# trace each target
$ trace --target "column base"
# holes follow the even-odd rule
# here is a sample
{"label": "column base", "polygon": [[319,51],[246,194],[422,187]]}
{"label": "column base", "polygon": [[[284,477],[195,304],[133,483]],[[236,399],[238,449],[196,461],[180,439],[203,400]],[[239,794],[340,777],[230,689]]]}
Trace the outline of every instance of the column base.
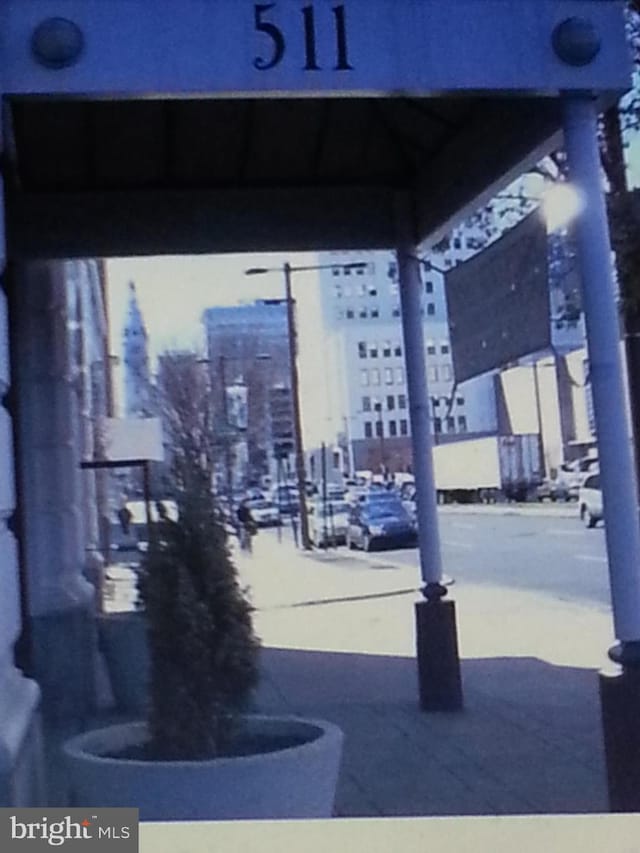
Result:
{"label": "column base", "polygon": [[16,671],[2,685],[2,695],[0,699],[0,807],[31,808],[44,806],[46,797],[42,730],[39,712],[40,693],[35,682]]}
{"label": "column base", "polygon": [[420,706],[424,711],[454,711],[463,709],[463,701],[455,609],[454,601],[434,598],[430,600],[417,602],[415,606],[417,654]]}
{"label": "column base", "polygon": [[599,681],[609,796],[610,812],[640,812],[640,667],[634,666],[621,668],[619,672],[599,674]]}
{"label": "column base", "polygon": [[40,615],[31,619],[32,666],[31,673],[38,683],[42,693],[42,715],[45,722],[83,722],[91,717],[97,706],[96,674],[97,650],[97,630],[92,603],[85,605]]}

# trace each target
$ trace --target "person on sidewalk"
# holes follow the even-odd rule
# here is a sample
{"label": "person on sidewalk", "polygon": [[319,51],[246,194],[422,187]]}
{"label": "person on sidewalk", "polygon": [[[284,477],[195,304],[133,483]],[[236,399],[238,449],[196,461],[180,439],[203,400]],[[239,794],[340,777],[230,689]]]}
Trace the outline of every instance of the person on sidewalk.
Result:
{"label": "person on sidewalk", "polygon": [[239,506],[236,515],[238,523],[238,537],[241,550],[251,553],[252,549],[252,544],[251,540],[256,530],[256,525],[246,500],[242,500]]}

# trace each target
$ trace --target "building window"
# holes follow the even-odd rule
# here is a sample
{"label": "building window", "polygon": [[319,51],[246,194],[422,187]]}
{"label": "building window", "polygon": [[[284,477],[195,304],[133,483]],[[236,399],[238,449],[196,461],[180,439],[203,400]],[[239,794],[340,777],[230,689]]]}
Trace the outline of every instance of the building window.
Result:
{"label": "building window", "polygon": [[371,438],[373,437],[372,426],[371,422],[367,421],[365,422],[364,423],[364,434],[365,438]]}
{"label": "building window", "polygon": [[393,384],[393,369],[391,368],[385,368],[385,384],[389,385]]}
{"label": "building window", "polygon": [[361,385],[364,386],[368,386],[369,384],[369,372],[366,370],[361,370]]}
{"label": "building window", "polygon": [[390,357],[391,355],[392,348],[391,347],[391,342],[389,341],[384,341],[383,344],[383,357]]}
{"label": "building window", "polygon": [[460,237],[455,237],[453,241],[453,245],[454,249],[461,249],[462,247],[462,243]]}
{"label": "building window", "polygon": [[376,437],[384,437],[383,434],[383,423],[381,420],[377,420],[375,424],[375,429]]}
{"label": "building window", "polygon": [[389,261],[387,273],[388,278],[393,279],[397,278],[398,272],[397,265],[394,261]]}
{"label": "building window", "polygon": [[359,312],[359,315],[360,319],[366,319],[368,315],[367,314],[367,309],[365,308],[361,308]]}
{"label": "building window", "polygon": [[395,399],[393,395],[388,395],[386,399],[387,401],[387,410],[391,411],[394,410],[395,406]]}
{"label": "building window", "polygon": [[400,311],[399,307],[395,307],[392,311],[392,317],[396,318],[400,317]]}
{"label": "building window", "polygon": [[458,419],[458,428],[460,432],[466,432],[467,430],[467,420],[465,416],[459,416]]}
{"label": "building window", "polygon": [[407,400],[405,394],[400,394],[402,395],[398,395],[398,408],[401,409],[406,409],[407,405]]}
{"label": "building window", "polygon": [[406,419],[401,419],[400,422],[400,436],[404,436],[408,435],[408,423]]}
{"label": "building window", "polygon": [[340,283],[336,283],[334,289],[335,297],[337,298],[341,298],[342,296],[342,287]]}
{"label": "building window", "polygon": [[360,267],[359,266],[356,270],[357,275],[364,275],[364,268]]}
{"label": "building window", "polygon": [[369,295],[369,296],[373,297],[377,296],[377,289],[374,287],[372,287],[370,286],[368,291]]}
{"label": "building window", "polygon": [[390,420],[388,424],[389,434],[389,436],[394,437],[397,435],[397,428],[396,421],[394,420]]}
{"label": "building window", "polygon": [[371,385],[379,385],[380,383],[380,371],[377,369],[372,369],[371,372]]}
{"label": "building window", "polygon": [[450,348],[448,344],[442,342],[441,347],[441,354],[447,354],[450,352]]}
{"label": "building window", "polygon": [[442,431],[442,423],[441,418],[437,417],[433,419],[433,423],[434,433],[441,433]]}
{"label": "building window", "polygon": [[351,269],[348,267],[343,267],[343,274],[346,276],[350,276],[351,274]]}
{"label": "building window", "polygon": [[438,370],[436,366],[430,365],[427,369],[427,380],[434,383],[438,381]]}
{"label": "building window", "polygon": [[360,358],[366,358],[367,356],[367,349],[366,342],[359,342],[358,345],[358,354]]}
{"label": "building window", "polygon": [[456,399],[456,404],[460,406],[464,405],[465,403],[465,398],[462,396],[458,396]]}
{"label": "building window", "polygon": [[451,381],[453,377],[453,374],[451,366],[452,365],[446,364],[441,366],[441,377],[443,381]]}
{"label": "building window", "polygon": [[379,316],[379,308],[374,306],[371,310],[370,314],[371,318],[378,318]]}
{"label": "building window", "polygon": [[428,342],[427,345],[426,350],[428,355],[435,355],[436,353],[436,347],[434,343],[432,342]]}
{"label": "building window", "polygon": [[400,344],[396,344],[394,350],[394,354],[397,358],[402,356],[402,348]]}
{"label": "building window", "polygon": [[453,417],[449,416],[446,420],[447,431],[450,432],[455,431],[455,421]]}
{"label": "building window", "polygon": [[404,369],[402,368],[396,368],[396,381],[398,385],[403,385],[404,383]]}
{"label": "building window", "polygon": [[378,348],[376,343],[374,343],[370,345],[370,347],[369,354],[371,358],[377,358],[378,356]]}
{"label": "building window", "polygon": [[332,275],[334,276],[338,276],[340,273],[340,268],[338,267],[332,267]]}
{"label": "building window", "polygon": [[434,286],[433,281],[429,280],[425,282],[425,292],[428,294],[432,294],[434,291]]}
{"label": "building window", "polygon": [[435,314],[435,304],[431,302],[427,304],[427,315],[430,316],[434,316]]}
{"label": "building window", "polygon": [[349,319],[353,319],[354,317],[354,311],[351,309],[347,309],[346,312],[346,318]]}
{"label": "building window", "polygon": [[369,396],[366,396],[362,397],[362,411],[365,412],[370,412],[371,410],[371,399]]}

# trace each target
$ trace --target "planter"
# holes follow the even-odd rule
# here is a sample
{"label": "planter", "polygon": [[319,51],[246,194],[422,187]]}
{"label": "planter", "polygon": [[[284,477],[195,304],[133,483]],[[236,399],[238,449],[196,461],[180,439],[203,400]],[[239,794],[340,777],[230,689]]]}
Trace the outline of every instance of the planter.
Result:
{"label": "planter", "polygon": [[100,648],[104,655],[114,700],[120,712],[138,717],[146,715],[149,693],[149,653],[147,637],[147,625],[144,612],[136,611],[101,615],[98,620],[98,627]]}
{"label": "planter", "polygon": [[247,731],[250,737],[285,738],[294,745],[263,753],[199,761],[148,761],[109,757],[124,749],[144,743],[147,725],[137,722],[95,730],[73,738],[63,747],[69,774],[70,802],[73,806],[139,807],[141,820],[152,821],[308,818],[326,818],[332,816],[343,738],[340,728],[327,722],[289,717],[246,717]]}

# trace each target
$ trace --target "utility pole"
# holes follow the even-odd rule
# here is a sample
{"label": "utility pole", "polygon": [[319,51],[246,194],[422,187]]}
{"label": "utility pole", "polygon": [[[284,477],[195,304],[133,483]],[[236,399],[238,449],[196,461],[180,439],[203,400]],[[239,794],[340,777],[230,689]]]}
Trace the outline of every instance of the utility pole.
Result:
{"label": "utility pole", "polygon": [[297,366],[297,337],[295,325],[294,308],[291,287],[291,265],[286,261],[284,269],[288,329],[290,367],[294,428],[296,475],[299,497],[300,528],[302,545],[305,550],[311,550],[306,500],[306,485],[299,392],[299,382]]}
{"label": "utility pole", "polygon": [[232,468],[230,440],[230,426],[228,414],[227,388],[226,385],[226,357],[223,355],[219,355],[219,373],[221,382],[222,394],[223,429],[224,441],[225,473],[228,505],[230,513],[233,511],[233,487]]}
{"label": "utility pole", "polygon": [[380,455],[380,468],[384,479],[386,480],[385,448],[384,445],[384,425],[382,413],[382,402],[375,403],[375,409],[378,414],[377,429],[379,439]]}

